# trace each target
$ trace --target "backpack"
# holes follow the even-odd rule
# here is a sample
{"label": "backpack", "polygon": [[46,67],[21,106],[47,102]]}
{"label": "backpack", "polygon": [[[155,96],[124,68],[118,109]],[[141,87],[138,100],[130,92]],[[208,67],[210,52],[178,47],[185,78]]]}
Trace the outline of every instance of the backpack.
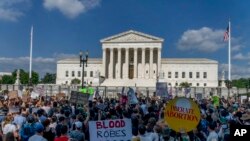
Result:
{"label": "backpack", "polygon": [[21,136],[21,140],[24,141],[28,141],[29,138],[35,134],[35,132],[33,124],[25,123],[27,124],[24,124],[21,128],[20,134]]}

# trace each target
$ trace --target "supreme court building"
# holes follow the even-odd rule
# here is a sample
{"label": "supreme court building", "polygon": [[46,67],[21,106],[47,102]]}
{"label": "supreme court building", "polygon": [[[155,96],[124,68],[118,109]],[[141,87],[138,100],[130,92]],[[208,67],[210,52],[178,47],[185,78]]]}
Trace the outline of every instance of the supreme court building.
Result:
{"label": "supreme court building", "polygon": [[[102,47],[102,58],[89,58],[88,65],[85,69],[84,75],[85,83],[101,86],[128,86],[151,87],[155,87],[157,81],[166,82],[170,85],[177,86],[182,82],[186,82],[190,83],[192,87],[218,87],[218,62],[214,60],[203,58],[161,58],[162,50],[166,50],[162,46],[164,39],[136,31],[130,30],[116,35],[105,38],[100,40]],[[70,58],[66,59],[60,60],[57,63],[57,77],[56,84],[70,84],[72,79],[78,78],[81,81],[82,69],[79,64],[79,58]]]}

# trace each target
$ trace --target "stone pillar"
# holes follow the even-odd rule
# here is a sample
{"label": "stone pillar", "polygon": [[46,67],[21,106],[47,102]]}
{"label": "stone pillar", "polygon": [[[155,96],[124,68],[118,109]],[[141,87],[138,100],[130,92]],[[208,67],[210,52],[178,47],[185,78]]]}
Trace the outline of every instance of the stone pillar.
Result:
{"label": "stone pillar", "polygon": [[113,52],[113,48],[110,48],[110,59],[109,72],[109,78],[112,79],[113,79],[113,68],[114,70],[113,65],[113,59],[114,61]]}
{"label": "stone pillar", "polygon": [[103,76],[106,78],[107,77],[106,72],[106,50],[107,49],[103,48],[103,61],[102,59],[103,63]]}
{"label": "stone pillar", "polygon": [[115,77],[119,79],[121,78],[121,48],[118,48],[118,59],[117,63],[118,67],[118,75]]}
{"label": "stone pillar", "polygon": [[138,70],[137,63],[137,48],[134,48],[134,78],[137,78],[137,70],[138,72],[137,68]]}
{"label": "stone pillar", "polygon": [[142,48],[142,65],[143,71],[141,72],[142,74],[141,73],[142,78],[145,78],[145,48]]}
{"label": "stone pillar", "polygon": [[161,48],[158,48],[158,54],[157,67],[158,68],[157,71],[157,78],[159,76],[161,69]]}
{"label": "stone pillar", "polygon": [[129,68],[129,48],[125,48],[126,52],[124,53],[126,54],[125,57],[126,55],[125,59],[125,63],[126,67],[124,68],[123,68],[125,76],[124,74],[124,78],[128,78]]}
{"label": "stone pillar", "polygon": [[149,67],[150,65],[149,70],[149,78],[153,78],[153,48],[150,48],[150,54]]}

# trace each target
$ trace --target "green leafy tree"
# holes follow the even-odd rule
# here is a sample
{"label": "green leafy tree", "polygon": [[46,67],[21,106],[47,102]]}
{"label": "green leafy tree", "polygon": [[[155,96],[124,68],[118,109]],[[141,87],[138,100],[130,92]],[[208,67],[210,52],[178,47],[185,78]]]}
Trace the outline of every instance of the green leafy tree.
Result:
{"label": "green leafy tree", "polygon": [[9,75],[3,75],[1,80],[1,84],[14,84],[15,80],[13,76]]}
{"label": "green leafy tree", "polygon": [[41,79],[41,83],[48,84],[55,84],[56,82],[56,74],[46,73],[44,77]]}
{"label": "green leafy tree", "polygon": [[192,85],[187,82],[182,82],[182,84],[181,82],[179,86],[182,88],[188,88]]}
{"label": "green leafy tree", "polygon": [[80,84],[81,80],[80,80],[76,78],[75,78],[71,80],[71,84]]}
{"label": "green leafy tree", "polygon": [[[29,73],[24,71],[23,69],[20,69],[20,79],[19,77],[21,84],[29,84]],[[39,80],[39,74],[36,72],[32,71],[32,81],[31,79],[32,83],[33,84],[38,84]],[[15,81],[17,76],[17,71],[16,69],[13,73],[12,71],[12,75],[14,78]]]}

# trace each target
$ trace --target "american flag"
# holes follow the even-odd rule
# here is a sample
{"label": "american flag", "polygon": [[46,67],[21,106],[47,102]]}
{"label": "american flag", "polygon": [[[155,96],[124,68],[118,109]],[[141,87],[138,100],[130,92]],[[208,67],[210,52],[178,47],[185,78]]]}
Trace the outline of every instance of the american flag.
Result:
{"label": "american flag", "polygon": [[226,29],[225,33],[224,34],[224,41],[228,41],[229,37],[229,25]]}

